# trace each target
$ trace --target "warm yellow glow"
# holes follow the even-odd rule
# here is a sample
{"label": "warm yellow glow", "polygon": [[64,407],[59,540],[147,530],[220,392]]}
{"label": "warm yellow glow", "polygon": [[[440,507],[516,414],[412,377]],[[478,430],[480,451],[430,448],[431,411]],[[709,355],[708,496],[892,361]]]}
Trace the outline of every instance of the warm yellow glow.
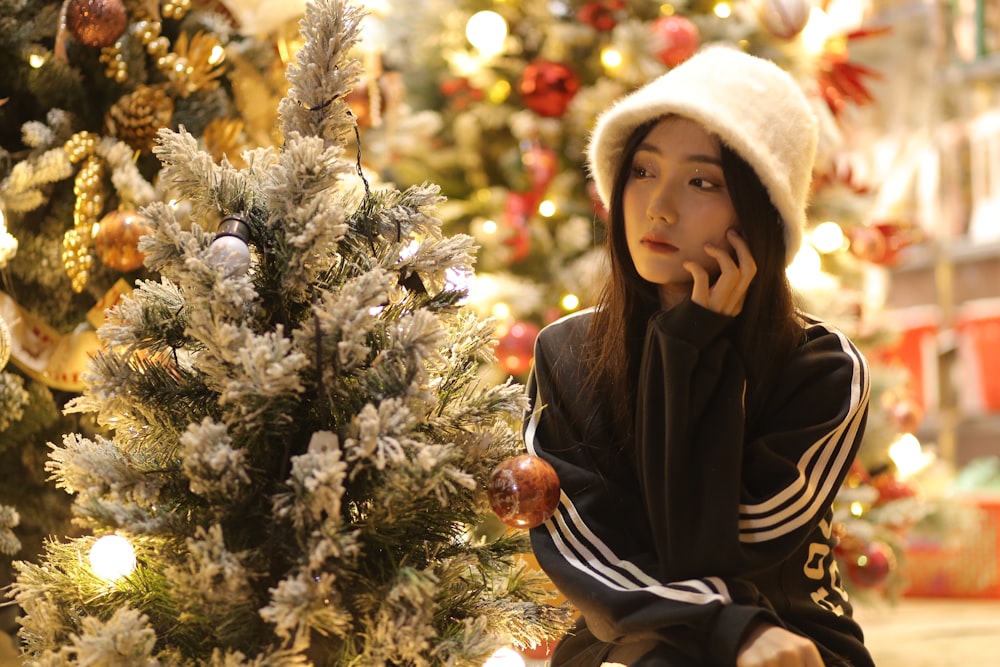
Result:
{"label": "warm yellow glow", "polygon": [[620,52],[615,49],[609,47],[602,50],[601,57],[601,61],[604,67],[608,69],[615,69],[621,66],[623,60]]}
{"label": "warm yellow glow", "polygon": [[579,299],[576,295],[572,294],[565,294],[561,300],[561,305],[563,309],[567,311],[571,311],[575,310],[579,307],[580,303]]}
{"label": "warm yellow glow", "polygon": [[483,233],[489,235],[497,233],[498,226],[494,220],[487,220],[482,223],[482,229]]}
{"label": "warm yellow glow", "polygon": [[676,14],[676,8],[672,5],[668,3],[663,3],[665,4],[660,5],[659,10],[660,14],[664,16],[670,16]]}
{"label": "warm yellow glow", "polygon": [[818,282],[818,277],[821,272],[821,259],[818,252],[810,245],[804,243],[790,265],[785,269],[790,283],[794,286],[812,285]]}
{"label": "warm yellow glow", "polygon": [[519,653],[509,648],[499,648],[486,662],[483,667],[524,667],[526,663]]}
{"label": "warm yellow glow", "polygon": [[732,9],[731,5],[727,2],[720,2],[713,7],[713,11],[717,17],[724,19],[730,17],[732,13]]}
{"label": "warm yellow glow", "polygon": [[41,68],[45,64],[46,58],[42,55],[34,53],[28,56],[28,62],[30,66],[35,69]]}
{"label": "warm yellow glow", "polygon": [[864,512],[864,508],[862,503],[857,501],[853,501],[850,506],[850,513],[854,516],[858,517],[862,516]]}
{"label": "warm yellow glow", "polygon": [[472,15],[466,25],[466,36],[469,42],[485,57],[491,57],[501,53],[508,33],[508,27],[504,18],[495,12],[489,11],[481,11]]}
{"label": "warm yellow glow", "polygon": [[115,534],[100,537],[93,545],[89,553],[89,558],[91,567],[97,576],[108,581],[113,581],[132,573],[136,566],[136,559],[134,549],[127,539]]}
{"label": "warm yellow glow", "polygon": [[910,477],[923,469],[933,461],[934,457],[933,453],[925,453],[918,439],[912,434],[907,433],[900,436],[888,449],[889,456],[897,468],[898,476],[901,480]]}
{"label": "warm yellow glow", "polygon": [[504,79],[500,79],[495,82],[488,88],[487,95],[490,102],[496,104],[500,104],[506,101],[509,97],[512,89],[510,82]]}
{"label": "warm yellow glow", "polygon": [[212,50],[208,60],[209,63],[213,65],[220,63],[225,57],[225,49],[220,45],[215,45]]}
{"label": "warm yellow glow", "polygon": [[829,19],[825,12],[817,7],[812,7],[808,22],[800,34],[806,49],[810,54],[817,55],[821,53],[831,33],[831,28]]}
{"label": "warm yellow glow", "polygon": [[549,200],[544,200],[539,204],[538,209],[539,214],[543,217],[549,218],[556,214],[557,209],[556,205],[553,201]]}
{"label": "warm yellow glow", "polygon": [[493,317],[501,320],[509,318],[511,314],[511,311],[509,305],[503,302],[498,302],[493,305],[491,313],[492,312]]}
{"label": "warm yellow glow", "polygon": [[821,253],[826,254],[836,252],[844,248],[846,239],[842,229],[836,222],[830,221],[826,221],[821,223],[814,228],[810,235],[810,241],[814,248]]}

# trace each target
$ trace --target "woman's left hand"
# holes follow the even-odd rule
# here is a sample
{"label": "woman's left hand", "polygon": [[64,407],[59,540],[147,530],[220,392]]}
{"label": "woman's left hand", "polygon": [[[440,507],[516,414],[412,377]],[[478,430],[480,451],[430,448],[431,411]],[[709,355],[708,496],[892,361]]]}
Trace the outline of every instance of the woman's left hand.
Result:
{"label": "woman's left hand", "polygon": [[705,249],[706,253],[717,261],[720,267],[720,275],[713,285],[705,268],[695,262],[686,262],[683,267],[693,276],[692,301],[703,307],[721,314],[734,317],[741,312],[747,292],[757,270],[757,266],[743,237],[737,230],[731,228],[727,232],[727,238],[737,254],[735,260],[729,252],[712,244],[706,244]]}

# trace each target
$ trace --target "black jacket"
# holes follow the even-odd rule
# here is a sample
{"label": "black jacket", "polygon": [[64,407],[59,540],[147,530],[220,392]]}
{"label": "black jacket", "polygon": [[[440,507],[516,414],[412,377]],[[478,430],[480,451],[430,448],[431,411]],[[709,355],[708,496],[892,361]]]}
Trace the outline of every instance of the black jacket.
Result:
{"label": "black jacket", "polygon": [[867,362],[845,335],[820,321],[810,321],[803,342],[783,367],[754,433],[745,432],[745,370],[735,347],[726,334],[732,319],[687,302],[653,317],[646,333],[637,397],[634,457],[619,452],[609,400],[585,389],[585,346],[589,310],[548,325],[538,336],[528,390],[532,405],[524,429],[528,450],[552,463],[559,476],[562,494],[555,516],[531,531],[533,549],[543,570],[583,616],[577,639],[564,639],[553,664],[598,665],[614,645],[650,640],[678,659],[646,660],[649,665],[732,666],[750,627],[760,619],[781,625],[814,639],[828,665],[873,666],[843,589],[833,552],[831,505],[857,451],[867,416],[869,382]]}

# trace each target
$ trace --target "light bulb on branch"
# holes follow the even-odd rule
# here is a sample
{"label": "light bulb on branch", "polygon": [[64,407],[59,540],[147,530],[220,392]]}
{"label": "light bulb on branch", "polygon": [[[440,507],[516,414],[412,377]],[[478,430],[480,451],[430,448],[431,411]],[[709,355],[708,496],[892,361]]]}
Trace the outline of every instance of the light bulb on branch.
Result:
{"label": "light bulb on branch", "polygon": [[107,581],[114,581],[132,573],[136,566],[136,558],[134,549],[127,539],[117,534],[109,534],[98,539],[93,545],[89,553],[90,565],[96,576]]}
{"label": "light bulb on branch", "polygon": [[219,224],[216,235],[209,248],[208,253],[209,261],[214,265],[224,269],[226,277],[233,277],[244,274],[249,270],[251,262],[251,255],[249,247],[250,229],[246,222],[237,216],[230,215],[224,218]]}

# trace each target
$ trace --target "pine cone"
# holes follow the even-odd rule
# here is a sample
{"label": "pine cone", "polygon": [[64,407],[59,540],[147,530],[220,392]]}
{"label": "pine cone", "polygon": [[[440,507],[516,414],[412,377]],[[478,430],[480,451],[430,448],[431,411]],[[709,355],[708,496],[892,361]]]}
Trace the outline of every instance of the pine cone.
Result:
{"label": "pine cone", "polygon": [[170,125],[174,111],[174,102],[161,87],[140,86],[135,91],[120,98],[108,111],[105,118],[106,133],[120,139],[139,151],[149,152],[155,143],[157,131],[161,128]]}

